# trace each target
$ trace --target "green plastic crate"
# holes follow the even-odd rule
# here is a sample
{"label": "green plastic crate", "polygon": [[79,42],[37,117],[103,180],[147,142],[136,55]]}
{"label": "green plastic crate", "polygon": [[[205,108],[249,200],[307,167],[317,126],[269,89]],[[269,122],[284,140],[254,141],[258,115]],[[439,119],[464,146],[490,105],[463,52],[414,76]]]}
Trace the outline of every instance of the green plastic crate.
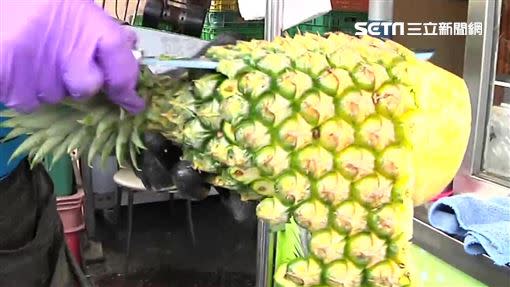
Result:
{"label": "green plastic crate", "polygon": [[[174,30],[172,26],[168,24],[164,23],[160,23],[157,29],[160,30],[171,32]],[[133,23],[133,26],[143,27],[142,22],[143,24],[143,16],[141,15],[137,15]]]}
{"label": "green plastic crate", "polygon": [[368,13],[347,12],[337,11],[332,11],[324,15],[311,20],[300,24],[288,29],[286,32],[292,36],[299,32],[303,33],[307,32],[312,33],[324,34],[328,32],[332,32],[339,31],[350,34],[355,34],[355,29],[354,25],[358,22],[366,22],[368,19]]}
{"label": "green plastic crate", "polygon": [[358,22],[364,22],[368,21],[368,13],[349,12],[345,12],[333,11],[330,20],[329,24],[330,24],[332,28],[340,27],[341,28],[346,27],[350,27],[354,28],[354,25]]}
{"label": "green plastic crate", "polygon": [[222,33],[231,32],[237,33],[242,36],[247,40],[254,39],[264,39],[264,21],[245,21],[238,12],[208,12],[206,16],[201,38],[205,40],[213,40]]}
{"label": "green plastic crate", "polygon": [[204,40],[213,40],[220,35],[227,32],[233,32],[237,33],[245,38],[244,40],[257,39],[264,39],[264,27],[263,25],[259,27],[222,27],[224,28],[216,27],[203,27],[201,38]]}
{"label": "green plastic crate", "polygon": [[142,26],[143,18],[143,16],[142,15],[138,15],[136,16],[135,17],[135,18],[133,22],[133,26]]}
{"label": "green plastic crate", "polygon": [[52,180],[54,188],[54,193],[57,197],[73,195],[73,189],[74,175],[71,158],[70,156],[65,156],[58,160],[50,170],[49,164],[52,160],[51,156],[48,156],[44,161],[44,165],[49,175]]}
{"label": "green plastic crate", "polygon": [[209,10],[212,11],[217,12],[234,11],[238,11],[238,1],[236,0],[212,0],[211,3]]}
{"label": "green plastic crate", "polygon": [[205,18],[204,25],[215,27],[228,27],[233,25],[250,23],[251,21],[245,21],[238,12],[208,12]]}

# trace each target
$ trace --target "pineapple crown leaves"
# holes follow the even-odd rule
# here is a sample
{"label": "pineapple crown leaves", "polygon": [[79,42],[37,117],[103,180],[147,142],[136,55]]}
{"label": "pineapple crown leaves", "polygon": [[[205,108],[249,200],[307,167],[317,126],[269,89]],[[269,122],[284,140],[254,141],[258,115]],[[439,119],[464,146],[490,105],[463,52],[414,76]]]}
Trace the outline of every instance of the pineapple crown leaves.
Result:
{"label": "pineapple crown leaves", "polygon": [[[96,156],[100,158],[103,166],[112,153],[116,155],[119,165],[123,166],[128,162],[138,170],[137,158],[141,151],[146,148],[140,136],[147,128],[147,110],[134,116],[110,102],[103,92],[85,101],[78,101],[71,99],[66,99],[55,105],[44,105],[35,112],[28,114],[19,113],[12,110],[5,110],[0,113],[1,117],[7,118],[0,127],[12,129],[2,141],[6,141],[24,135],[29,135],[14,152],[10,157],[9,162],[18,157],[27,156],[31,166],[45,161],[48,156],[52,157],[50,168],[63,156],[77,149],[79,154],[86,157],[87,163],[91,166]],[[139,95],[149,103],[153,95],[161,95],[168,85],[168,79],[164,77],[156,77],[146,69],[141,70],[138,88]]]}
{"label": "pineapple crown leaves", "polygon": [[[182,93],[191,92],[188,73],[178,80],[168,76],[155,76],[147,69],[141,69],[138,94],[152,104],[148,111],[136,116],[127,115],[125,111],[119,108],[115,113],[116,108],[109,102],[103,93],[85,102],[66,100],[56,105],[48,105],[29,115],[19,114],[12,111],[6,111],[2,114],[10,119],[1,125],[13,129],[5,139],[10,139],[23,134],[29,134],[28,139],[16,150],[11,159],[28,153],[29,157],[33,164],[40,162],[49,154],[57,155],[54,160],[74,149],[78,149],[80,154],[87,154],[87,161],[90,166],[95,156],[100,154],[103,161],[114,151],[118,161],[121,166],[130,158],[131,164],[138,168],[136,159],[141,150],[145,149],[142,141],[139,136],[147,127],[146,118],[156,119],[158,115],[153,112],[158,110],[159,103],[162,109],[168,110],[167,105],[187,111],[193,118],[215,117],[215,113],[208,114],[207,110],[198,112],[191,109],[188,102],[181,102]],[[173,130],[184,127],[177,121],[170,131],[163,125],[165,134],[172,134],[175,139],[179,133]],[[212,43],[210,47],[219,44],[232,44],[234,40],[227,37],[222,43]],[[155,99],[151,98],[155,95]]]}

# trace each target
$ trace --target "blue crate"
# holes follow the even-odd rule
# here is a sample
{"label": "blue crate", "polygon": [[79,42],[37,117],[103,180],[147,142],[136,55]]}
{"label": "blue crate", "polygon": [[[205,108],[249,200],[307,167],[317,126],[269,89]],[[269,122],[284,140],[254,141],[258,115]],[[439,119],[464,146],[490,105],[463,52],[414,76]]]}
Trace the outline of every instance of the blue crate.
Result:
{"label": "blue crate", "polygon": [[[0,179],[8,175],[11,171],[15,169],[24,158],[25,157],[20,157],[8,163],[8,161],[12,154],[16,149],[24,140],[27,137],[19,137],[8,141],[4,143],[0,143]],[[10,129],[2,128],[0,130],[0,141],[10,130]],[[0,111],[5,109],[5,106],[0,104]],[[0,117],[0,123],[6,119]]]}
{"label": "blue crate", "polygon": [[[9,129],[4,128],[0,128],[0,138],[2,138],[7,135],[7,134],[9,131]],[[5,110],[6,108],[5,106],[0,103],[0,111]],[[6,118],[0,117],[0,123],[6,120]]]}

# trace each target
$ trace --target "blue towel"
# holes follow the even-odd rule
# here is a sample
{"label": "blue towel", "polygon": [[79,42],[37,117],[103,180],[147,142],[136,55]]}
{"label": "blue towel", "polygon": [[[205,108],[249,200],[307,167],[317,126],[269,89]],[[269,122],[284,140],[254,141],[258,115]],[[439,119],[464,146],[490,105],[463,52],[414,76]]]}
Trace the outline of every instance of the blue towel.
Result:
{"label": "blue towel", "polygon": [[489,199],[480,199],[467,194],[443,198],[435,202],[431,207],[429,211],[429,221],[432,226],[449,234],[456,235],[464,238],[464,248],[467,253],[473,255],[486,254],[491,257],[495,264],[502,266],[510,263],[510,197],[493,197]]}

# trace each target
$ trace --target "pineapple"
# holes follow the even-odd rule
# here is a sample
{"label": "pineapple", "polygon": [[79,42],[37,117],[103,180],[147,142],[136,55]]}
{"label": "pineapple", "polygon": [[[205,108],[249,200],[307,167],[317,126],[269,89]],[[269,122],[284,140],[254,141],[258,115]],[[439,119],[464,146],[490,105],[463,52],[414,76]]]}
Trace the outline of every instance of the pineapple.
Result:
{"label": "pineapple", "polygon": [[[34,133],[17,154],[28,151],[34,161],[49,152],[60,154],[73,148],[88,151],[89,160],[100,151],[103,156],[114,150],[120,162],[126,162],[129,157],[135,165],[137,152],[144,148],[138,137],[143,130],[155,130],[182,147],[185,159],[191,161],[196,169],[203,172],[211,184],[239,192],[244,200],[260,200],[257,209],[258,217],[269,222],[274,230],[281,229],[292,219],[311,234],[309,245],[310,254],[280,265],[275,279],[281,286],[341,286],[346,287],[369,286],[414,286],[418,283],[411,273],[412,260],[407,257],[412,231],[413,206],[422,204],[440,192],[454,176],[462,160],[469,138],[471,116],[468,90],[462,79],[430,63],[416,59],[413,53],[397,43],[366,36],[359,38],[340,33],[332,33],[325,36],[309,34],[278,38],[272,42],[256,40],[209,48],[205,56],[220,62],[217,71],[193,80],[186,78],[175,79],[143,74],[139,89],[149,103],[148,111],[135,117],[116,113],[100,114],[75,103],[58,107],[61,116],[69,119],[73,126],[64,131],[23,120],[31,116],[18,116],[7,122],[15,134],[28,131]],[[74,140],[82,130],[86,141]],[[104,109],[107,104],[94,104],[93,109]],[[63,108],[80,111],[64,113]]]}

